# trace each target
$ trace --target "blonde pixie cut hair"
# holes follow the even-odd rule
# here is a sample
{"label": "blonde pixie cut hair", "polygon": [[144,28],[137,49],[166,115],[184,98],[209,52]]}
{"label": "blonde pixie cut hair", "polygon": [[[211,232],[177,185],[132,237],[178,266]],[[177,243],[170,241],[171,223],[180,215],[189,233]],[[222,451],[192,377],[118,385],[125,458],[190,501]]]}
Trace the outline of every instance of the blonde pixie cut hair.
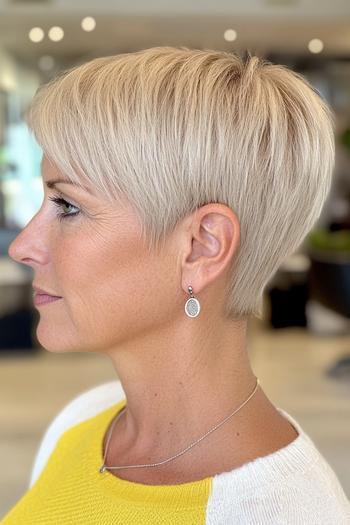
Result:
{"label": "blonde pixie cut hair", "polygon": [[240,221],[241,241],[230,267],[225,302],[226,317],[232,319],[262,316],[264,289],[284,259],[298,248],[319,217],[331,185],[334,162],[334,115],[327,104],[303,76],[281,65],[277,65],[249,53],[246,59],[229,52],[160,46],[129,53],[95,59],[65,71],[47,84],[39,87],[26,116],[28,124],[47,157],[74,183],[87,181],[111,201],[122,202],[125,196],[137,212],[142,228],[142,236],[151,250],[159,248],[180,220],[204,204],[216,202],[225,204],[234,211]]}

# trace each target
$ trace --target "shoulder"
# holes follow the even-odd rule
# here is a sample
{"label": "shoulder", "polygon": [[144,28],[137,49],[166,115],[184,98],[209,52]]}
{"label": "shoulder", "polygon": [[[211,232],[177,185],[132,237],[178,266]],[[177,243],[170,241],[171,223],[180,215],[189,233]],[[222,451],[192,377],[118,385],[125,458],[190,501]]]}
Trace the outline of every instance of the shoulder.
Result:
{"label": "shoulder", "polygon": [[212,525],[219,523],[237,523],[244,525],[350,525],[350,503],[333,471],[321,464],[315,464],[309,470],[294,476],[282,483],[271,483],[258,487],[253,491],[242,492],[239,487],[231,483],[229,477],[221,481],[221,486],[219,491],[215,477],[207,511],[207,524]]}
{"label": "shoulder", "polygon": [[[277,492],[281,498],[281,515],[284,515],[284,508],[286,512],[285,524],[299,523],[325,525],[350,525],[350,503],[339,480],[331,466],[320,453],[319,459],[312,463],[310,468],[290,478],[284,487],[280,487]],[[270,504],[272,505],[275,491],[271,491],[269,498]],[[275,524],[279,523],[277,519]]]}
{"label": "shoulder", "polygon": [[312,519],[321,525],[331,525],[336,523],[340,525],[350,525],[350,502],[346,495],[338,477],[331,466],[320,452],[318,460],[314,462],[309,470],[300,475],[298,479],[291,483],[292,494],[296,494],[299,505],[298,514],[295,509],[295,514],[299,519],[304,517],[309,519],[310,524]]}
{"label": "shoulder", "polygon": [[350,525],[350,502],[334,470],[318,449],[312,439],[306,434],[297,421],[284,411],[282,411],[298,430],[299,436],[288,445],[266,456],[257,458],[231,471],[214,476],[211,495],[208,506],[208,525],[220,518],[226,523],[270,525],[294,525],[298,524],[309,525]]}
{"label": "shoulder", "polygon": [[77,395],[62,408],[50,423],[43,436],[37,451],[30,476],[29,489],[35,483],[60,438],[69,428],[94,416],[106,409],[125,397],[124,391],[119,380],[115,380],[98,385]]}
{"label": "shoulder", "polygon": [[216,523],[215,518],[219,516],[226,519],[225,523],[231,523],[269,525],[294,525],[298,524],[309,525],[350,525],[350,503],[334,471],[321,454],[319,460],[312,463],[309,469],[290,476],[284,482],[272,483],[258,487],[253,491],[248,491],[244,494],[240,493],[238,497],[228,497],[228,494],[235,494],[235,488],[226,479],[226,497],[222,498],[220,502],[215,497],[215,485],[213,490],[212,499],[208,509],[208,524]]}

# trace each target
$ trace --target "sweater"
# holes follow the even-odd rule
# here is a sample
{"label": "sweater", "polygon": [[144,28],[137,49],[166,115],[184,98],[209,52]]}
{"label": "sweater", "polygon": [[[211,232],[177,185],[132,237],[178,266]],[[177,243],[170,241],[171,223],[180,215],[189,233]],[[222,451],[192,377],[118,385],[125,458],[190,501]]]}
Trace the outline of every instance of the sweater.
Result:
{"label": "sweater", "polygon": [[256,458],[233,470],[191,482],[171,485],[150,485],[133,482],[119,478],[110,471],[98,472],[103,463],[103,438],[110,423],[127,402],[120,381],[111,381],[83,392],[67,404],[55,417],[45,432],[34,461],[28,489],[1,521],[1,525],[113,525],[145,524],[163,525],[350,525],[350,504],[334,471],[296,420],[283,409],[276,407],[283,416],[288,419],[297,431],[299,435],[286,446],[266,456]]}

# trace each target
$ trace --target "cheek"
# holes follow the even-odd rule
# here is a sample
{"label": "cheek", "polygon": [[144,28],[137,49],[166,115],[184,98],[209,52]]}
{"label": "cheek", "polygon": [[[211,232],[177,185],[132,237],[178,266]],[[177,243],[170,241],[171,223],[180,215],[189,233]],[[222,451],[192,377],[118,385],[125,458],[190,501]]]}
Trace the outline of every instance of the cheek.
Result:
{"label": "cheek", "polygon": [[148,327],[157,320],[157,312],[159,308],[159,302],[164,295],[165,281],[161,274],[162,270],[159,259],[155,261],[145,252],[135,246],[126,250],[124,244],[124,250],[112,250],[109,260],[105,259],[100,263],[95,279],[89,283],[89,296],[86,301],[88,314],[89,326],[104,327],[104,333],[120,340]]}
{"label": "cheek", "polygon": [[[113,231],[103,235],[92,229],[88,231],[80,231],[78,236],[66,237],[56,249],[53,258],[58,286],[64,299],[61,312],[64,331],[71,341],[79,339],[86,351],[103,351],[147,331],[150,331],[169,321],[173,322],[175,316],[183,314],[184,295],[181,289],[181,278],[173,256],[168,255],[150,254],[138,238],[138,232],[133,232],[129,227],[128,231],[118,232],[118,239]],[[67,321],[70,327],[68,331]]]}
{"label": "cheek", "polygon": [[[142,246],[140,242],[124,241],[120,243],[104,243],[97,248],[85,247],[74,267],[65,279],[67,302],[74,324],[80,335],[96,351],[100,351],[158,327],[162,323],[174,318],[179,309],[179,293],[181,298],[180,281],[176,276],[176,268],[169,267],[171,262],[157,255],[151,255]],[[69,267],[73,264],[73,259],[65,260],[62,266]]]}
{"label": "cheek", "polygon": [[57,246],[52,256],[58,286],[73,317],[81,328],[93,327],[96,323],[101,324],[103,318],[114,317],[126,307],[129,301],[131,306],[137,292],[143,284],[143,277],[142,264],[147,265],[146,255],[141,252],[137,243],[124,238],[115,240],[100,235],[94,231],[89,233],[81,231],[79,236],[68,237]]}

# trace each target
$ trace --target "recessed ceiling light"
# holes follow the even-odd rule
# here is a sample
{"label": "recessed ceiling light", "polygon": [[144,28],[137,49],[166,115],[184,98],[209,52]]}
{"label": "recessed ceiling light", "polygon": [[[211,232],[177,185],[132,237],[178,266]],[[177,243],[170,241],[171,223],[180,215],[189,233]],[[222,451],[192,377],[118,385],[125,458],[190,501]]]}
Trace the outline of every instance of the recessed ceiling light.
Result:
{"label": "recessed ceiling light", "polygon": [[224,33],[224,39],[227,41],[232,42],[232,41],[236,40],[237,36],[237,32],[233,29],[227,29]]}
{"label": "recessed ceiling light", "polygon": [[85,31],[92,31],[94,30],[96,26],[96,22],[94,18],[89,16],[82,19],[81,24],[82,29]]}
{"label": "recessed ceiling light", "polygon": [[42,56],[41,56],[38,62],[39,68],[44,71],[49,71],[52,69],[53,69],[55,62],[52,56],[48,55],[44,55]]}
{"label": "recessed ceiling light", "polygon": [[319,39],[317,38],[315,38],[309,41],[308,47],[309,51],[313,53],[319,53],[323,50],[324,46],[323,42]]}
{"label": "recessed ceiling light", "polygon": [[28,36],[31,41],[36,43],[42,41],[44,37],[44,31],[39,27],[33,27],[29,32]]}
{"label": "recessed ceiling light", "polygon": [[58,41],[62,40],[64,36],[64,32],[62,28],[58,26],[54,26],[52,27],[51,27],[48,33],[49,38],[53,41]]}

